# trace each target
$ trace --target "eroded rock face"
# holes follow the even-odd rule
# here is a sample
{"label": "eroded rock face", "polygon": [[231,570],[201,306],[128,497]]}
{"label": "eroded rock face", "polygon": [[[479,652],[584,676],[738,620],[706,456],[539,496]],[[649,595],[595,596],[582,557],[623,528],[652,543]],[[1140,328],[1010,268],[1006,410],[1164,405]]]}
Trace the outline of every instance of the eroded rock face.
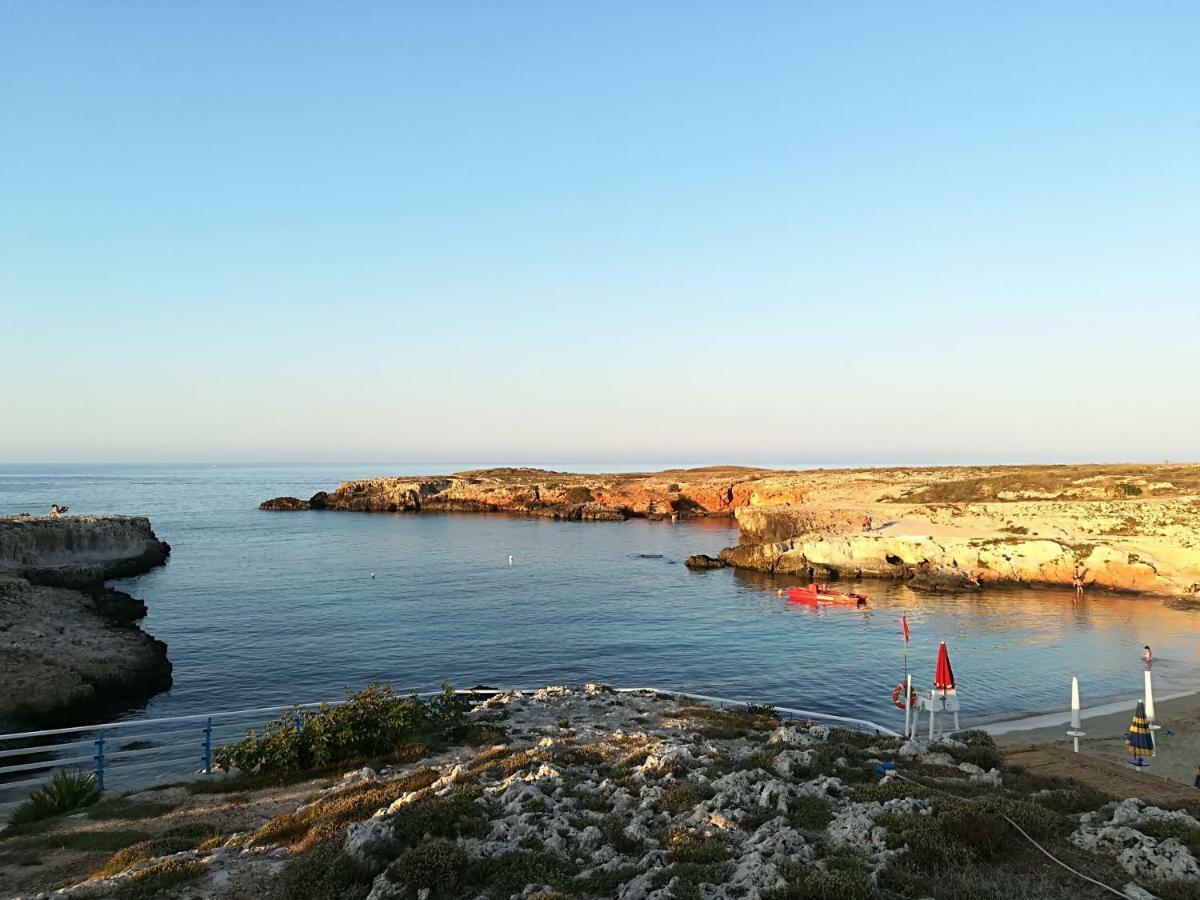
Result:
{"label": "eroded rock face", "polygon": [[728,515],[740,504],[764,502],[767,495],[777,501],[803,491],[799,479],[774,482],[764,497],[753,488],[767,472],[763,470],[729,467],[643,474],[584,475],[532,469],[496,469],[467,472],[439,478],[384,477],[342,483],[336,491],[317,494],[308,501],[283,496],[263,502],[259,508],[280,511],[314,509],[385,512],[509,512],[573,521],[619,521],[633,517],[662,518]]}
{"label": "eroded rock face", "polygon": [[119,516],[72,516],[60,518],[38,517],[0,517],[0,573],[18,576],[39,584],[92,589],[107,580],[134,576],[164,563],[170,552],[170,546],[156,537],[148,518]]}
{"label": "eroded rock face", "polygon": [[81,516],[54,519],[27,517],[0,518],[0,685],[0,722],[40,722],[104,701],[143,698],[171,686],[171,666],[166,657],[166,645],[143,632],[133,623],[147,612],[141,600],[103,586],[105,579],[136,575],[164,562],[171,548],[156,537],[146,518]]}

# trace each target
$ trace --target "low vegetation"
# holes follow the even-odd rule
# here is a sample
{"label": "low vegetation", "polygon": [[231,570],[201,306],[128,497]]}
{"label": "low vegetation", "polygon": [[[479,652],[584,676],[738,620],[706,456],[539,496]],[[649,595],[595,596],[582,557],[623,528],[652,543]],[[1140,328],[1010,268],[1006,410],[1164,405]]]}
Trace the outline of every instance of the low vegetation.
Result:
{"label": "low vegetation", "polygon": [[394,759],[416,744],[464,740],[470,730],[463,716],[469,705],[446,684],[441,695],[428,699],[400,696],[392,687],[372,684],[339,706],[324,705],[316,712],[298,708],[234,744],[221,747],[214,753],[215,766],[226,771],[235,769],[244,774],[271,778],[316,772],[368,762]]}
{"label": "low vegetation", "polygon": [[60,770],[55,772],[49,784],[33,792],[27,800],[15,809],[9,820],[11,826],[20,826],[46,819],[91,805],[99,799],[100,791],[93,773],[76,770]]}

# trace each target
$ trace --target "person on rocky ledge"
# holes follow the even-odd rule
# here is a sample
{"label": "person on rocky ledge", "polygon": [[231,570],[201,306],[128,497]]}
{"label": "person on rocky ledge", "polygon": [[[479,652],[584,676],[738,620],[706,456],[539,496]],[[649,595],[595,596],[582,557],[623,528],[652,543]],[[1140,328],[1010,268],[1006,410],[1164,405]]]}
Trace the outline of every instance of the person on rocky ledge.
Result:
{"label": "person on rocky ledge", "polygon": [[60,506],[57,504],[53,504],[48,514],[48,518],[58,518],[65,515],[69,512],[69,507],[65,506]]}

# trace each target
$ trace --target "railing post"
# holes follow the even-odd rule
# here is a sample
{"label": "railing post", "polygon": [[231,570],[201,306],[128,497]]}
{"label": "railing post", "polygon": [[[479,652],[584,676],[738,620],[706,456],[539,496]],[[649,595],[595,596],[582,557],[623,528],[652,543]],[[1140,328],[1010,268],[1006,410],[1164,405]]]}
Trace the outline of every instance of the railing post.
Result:
{"label": "railing post", "polygon": [[206,775],[212,775],[212,719],[210,716],[206,721],[204,732],[204,770]]}
{"label": "railing post", "polygon": [[106,741],[104,729],[100,729],[98,736],[95,742],[97,752],[95,756],[95,776],[98,789],[102,792],[105,788],[104,775],[105,766],[104,763],[104,750]]}

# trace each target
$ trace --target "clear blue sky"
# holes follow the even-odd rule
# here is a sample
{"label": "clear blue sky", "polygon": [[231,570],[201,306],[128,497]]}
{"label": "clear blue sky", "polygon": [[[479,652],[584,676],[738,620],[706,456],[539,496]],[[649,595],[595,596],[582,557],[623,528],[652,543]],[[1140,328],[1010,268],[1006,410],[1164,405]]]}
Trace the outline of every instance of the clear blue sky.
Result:
{"label": "clear blue sky", "polygon": [[0,460],[736,460],[906,461],[1200,458],[1200,4],[1190,3],[530,3],[0,2],[0,330],[3,334]]}

